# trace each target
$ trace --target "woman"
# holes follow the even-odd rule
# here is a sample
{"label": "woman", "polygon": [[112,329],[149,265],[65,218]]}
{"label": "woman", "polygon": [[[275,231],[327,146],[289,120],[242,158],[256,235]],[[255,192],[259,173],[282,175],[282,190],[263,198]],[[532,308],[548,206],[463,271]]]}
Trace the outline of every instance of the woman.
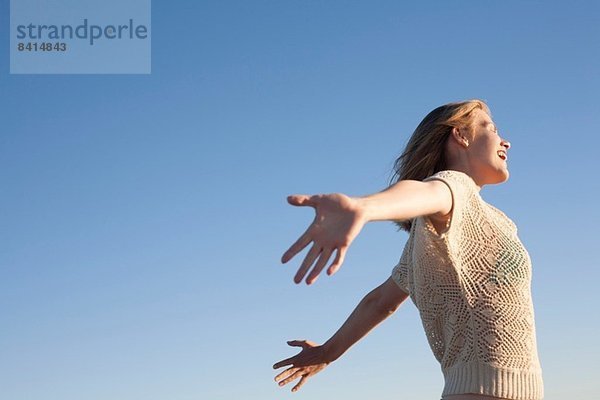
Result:
{"label": "woman", "polygon": [[391,277],[365,297],[338,331],[323,346],[307,341],[292,341],[287,344],[303,348],[299,354],[275,364],[274,369],[290,365],[274,379],[282,386],[299,379],[292,391],[298,390],[309,378],[322,370],[377,325],[392,314],[409,295],[418,309],[432,351],[441,365],[445,381],[442,397],[447,400],[518,399],[538,400],[543,398],[543,384],[537,350],[530,288],[531,263],[527,252],[519,240],[513,222],[500,211],[482,200],[478,191],[485,185],[502,183],[508,179],[507,152],[511,144],[500,137],[486,104],[478,99],[441,106],[429,113],[416,129],[395,165],[394,183],[384,191],[364,197],[354,198],[339,194],[288,197],[291,205],[315,207],[316,216],[309,228],[282,257],[283,264],[313,242],[294,279],[299,284],[305,277],[308,284],[315,282],[335,251],[335,258],[326,271],[331,276],[342,265],[347,248],[367,222],[383,220],[395,221],[410,234],[400,260],[392,272]]}

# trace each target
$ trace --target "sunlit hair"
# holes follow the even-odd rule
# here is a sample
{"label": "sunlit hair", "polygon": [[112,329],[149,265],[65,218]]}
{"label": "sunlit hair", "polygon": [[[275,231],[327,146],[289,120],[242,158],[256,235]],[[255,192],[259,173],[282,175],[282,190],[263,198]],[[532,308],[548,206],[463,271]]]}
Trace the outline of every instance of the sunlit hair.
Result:
{"label": "sunlit hair", "polygon": [[[461,102],[449,103],[439,107],[430,112],[421,122],[414,131],[401,155],[396,159],[390,184],[393,184],[401,180],[416,180],[421,181],[439,171],[445,170],[447,166],[446,153],[446,142],[451,132],[453,127],[470,132],[474,117],[473,110],[480,109],[490,114],[488,106],[482,100],[474,99]],[[397,223],[400,228],[409,231],[411,226],[411,221],[406,220]]]}

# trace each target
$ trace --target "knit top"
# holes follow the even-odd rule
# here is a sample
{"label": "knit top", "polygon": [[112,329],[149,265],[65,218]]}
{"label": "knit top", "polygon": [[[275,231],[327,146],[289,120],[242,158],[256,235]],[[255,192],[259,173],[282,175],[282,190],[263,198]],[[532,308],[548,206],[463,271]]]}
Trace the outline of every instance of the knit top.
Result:
{"label": "knit top", "polygon": [[517,236],[516,226],[506,215],[483,200],[475,183],[469,176],[461,172],[449,170],[438,172],[424,181],[441,180],[451,189],[453,202],[451,218],[443,232],[438,233],[428,217],[420,217],[413,220],[409,237],[398,265],[393,269],[392,278],[411,298],[419,311],[428,341],[436,359],[440,362],[445,381],[443,396],[471,393],[510,399],[533,400],[543,399],[543,384],[537,351],[531,290],[531,263],[529,255]]}

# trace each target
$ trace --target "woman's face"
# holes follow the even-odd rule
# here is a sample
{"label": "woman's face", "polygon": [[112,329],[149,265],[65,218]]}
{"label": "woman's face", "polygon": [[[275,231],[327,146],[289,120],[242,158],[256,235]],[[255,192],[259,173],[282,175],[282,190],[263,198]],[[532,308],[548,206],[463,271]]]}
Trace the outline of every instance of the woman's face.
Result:
{"label": "woman's face", "polygon": [[473,175],[479,185],[501,183],[507,180],[509,176],[507,161],[507,152],[510,147],[510,143],[499,136],[496,126],[489,115],[483,110],[477,109],[473,111],[476,113],[472,127],[471,138],[471,142],[466,150]]}

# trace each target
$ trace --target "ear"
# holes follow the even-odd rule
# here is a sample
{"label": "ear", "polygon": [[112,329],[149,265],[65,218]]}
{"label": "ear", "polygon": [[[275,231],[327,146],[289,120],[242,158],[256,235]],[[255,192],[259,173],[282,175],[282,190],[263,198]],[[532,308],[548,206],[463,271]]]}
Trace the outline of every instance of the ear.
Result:
{"label": "ear", "polygon": [[451,136],[454,141],[458,144],[463,147],[467,148],[469,145],[469,141],[462,133],[459,129],[460,128],[453,127],[452,129]]}

